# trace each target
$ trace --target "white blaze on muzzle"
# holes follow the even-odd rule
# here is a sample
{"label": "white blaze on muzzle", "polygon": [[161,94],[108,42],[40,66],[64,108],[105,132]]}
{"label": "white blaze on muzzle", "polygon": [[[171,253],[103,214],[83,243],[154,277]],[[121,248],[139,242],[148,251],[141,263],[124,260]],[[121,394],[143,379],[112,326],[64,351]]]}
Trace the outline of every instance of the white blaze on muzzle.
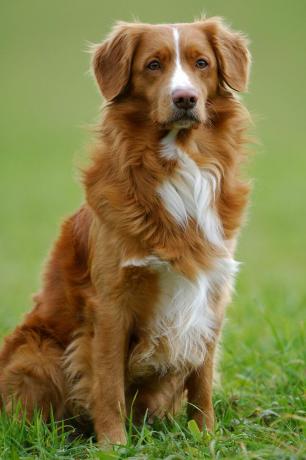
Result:
{"label": "white blaze on muzzle", "polygon": [[179,45],[179,31],[174,26],[173,30],[176,58],[174,72],[171,79],[170,87],[171,93],[179,89],[190,89],[194,90],[195,89],[187,73],[183,70],[181,62],[180,52]]}

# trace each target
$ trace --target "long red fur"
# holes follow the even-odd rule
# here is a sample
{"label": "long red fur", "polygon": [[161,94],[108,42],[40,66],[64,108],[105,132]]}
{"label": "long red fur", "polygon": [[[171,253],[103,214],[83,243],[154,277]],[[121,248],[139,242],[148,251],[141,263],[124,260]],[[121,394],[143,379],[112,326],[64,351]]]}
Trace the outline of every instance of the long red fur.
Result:
{"label": "long red fur", "polygon": [[[144,38],[152,26],[121,24],[96,52],[94,62],[98,82],[109,101],[104,110],[90,166],[84,173],[86,203],[62,225],[61,233],[52,251],[44,273],[42,289],[35,297],[34,307],[21,324],[5,339],[0,356],[0,389],[4,407],[9,410],[15,400],[20,398],[30,418],[35,406],[41,409],[48,420],[51,405],[57,418],[73,415],[82,415],[92,420],[99,440],[125,441],[122,419],[127,412],[137,391],[135,413],[141,418],[147,408],[151,414],[162,416],[179,408],[184,391],[188,390],[188,400],[200,408],[201,413],[191,409],[190,413],[201,426],[204,411],[206,425],[211,428],[214,421],[211,397],[215,348],[222,322],[226,302],[223,293],[216,293],[215,306],[217,321],[216,341],[207,344],[207,358],[200,370],[166,375],[142,375],[137,380],[129,370],[129,357],[137,343],[141,331],[153,316],[159,293],[158,274],[148,267],[121,269],[122,260],[147,257],[152,254],[171,265],[174,270],[193,281],[199,269],[210,269],[219,252],[198,231],[197,223],[191,218],[186,229],[177,225],[164,207],[156,188],[177,170],[176,160],[167,161],[158,156],[161,139],[170,131],[166,124],[158,124],[146,109],[153,97],[142,88],[146,98],[135,95],[141,85],[138,77],[128,77],[132,70],[125,61],[115,73],[99,72],[99,68],[112,67],[123,60],[122,43],[126,54],[134,53],[134,65],[145,44]],[[202,30],[215,53],[222,48],[222,60],[218,59],[218,71],[214,77],[206,105],[207,120],[191,129],[184,129],[178,134],[177,143],[200,167],[218,171],[221,178],[215,204],[223,227],[225,240],[235,241],[241,224],[249,193],[249,184],[240,178],[240,166],[245,158],[246,129],[250,120],[247,111],[233,94],[226,73],[234,71],[224,63],[231,51],[228,42],[235,40],[234,53],[245,53],[245,44],[242,37],[226,28],[218,20],[210,19],[193,25]],[[232,85],[241,86],[247,70],[243,67],[230,76]],[[141,49],[137,36],[142,33]]]}

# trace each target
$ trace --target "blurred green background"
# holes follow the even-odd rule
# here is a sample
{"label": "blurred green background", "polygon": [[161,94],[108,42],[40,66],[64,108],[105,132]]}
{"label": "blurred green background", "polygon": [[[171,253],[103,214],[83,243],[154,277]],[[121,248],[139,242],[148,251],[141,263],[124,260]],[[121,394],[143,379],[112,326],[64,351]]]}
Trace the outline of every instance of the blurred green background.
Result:
{"label": "blurred green background", "polygon": [[89,55],[85,52],[88,41],[99,42],[117,19],[131,20],[135,17],[147,22],[169,22],[190,21],[204,11],[209,15],[222,15],[235,28],[245,31],[250,37],[253,62],[250,90],[244,99],[254,117],[259,145],[248,167],[249,175],[254,178],[254,189],[247,227],[243,230],[238,257],[243,263],[238,283],[235,305],[229,312],[233,317],[228,334],[251,341],[260,333],[264,347],[268,342],[270,333],[259,312],[263,312],[276,327],[281,327],[290,335],[301,321],[306,289],[306,213],[305,204],[306,186],[305,123],[306,27],[306,0],[264,0],[151,1],[145,1],[47,0],[2,0],[0,8],[0,39],[1,61],[0,86],[1,97],[0,178],[1,215],[0,236],[0,328],[3,332],[14,326],[30,305],[30,294],[38,289],[41,268],[62,219],[76,208],[84,198],[77,178],[79,165],[83,164],[90,135],[88,126],[97,120],[101,99],[89,73]]}

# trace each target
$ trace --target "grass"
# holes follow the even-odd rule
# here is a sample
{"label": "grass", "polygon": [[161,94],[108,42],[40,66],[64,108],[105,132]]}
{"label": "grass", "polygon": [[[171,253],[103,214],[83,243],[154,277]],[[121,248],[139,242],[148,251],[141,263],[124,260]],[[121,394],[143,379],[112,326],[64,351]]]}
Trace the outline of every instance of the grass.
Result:
{"label": "grass", "polygon": [[[249,301],[248,306],[253,312],[257,308],[260,312],[261,322],[252,314],[249,323],[244,317],[241,329],[237,331],[237,326],[227,327],[224,339],[222,363],[222,385],[215,390],[214,404],[218,421],[214,434],[202,433],[182,416],[175,420],[156,423],[152,426],[144,425],[137,429],[133,427],[131,421],[127,421],[128,445],[123,447],[115,446],[112,452],[100,452],[93,439],[75,438],[71,422],[43,424],[38,413],[31,424],[17,418],[15,414],[3,414],[0,418],[0,459],[99,459],[103,460],[127,458],[140,459],[200,459],[204,458],[249,459],[303,459],[306,455],[304,432],[306,418],[303,394],[304,361],[305,345],[302,324],[298,324],[294,332],[289,328],[275,327],[275,320],[285,307],[294,314],[303,307],[303,301],[297,304],[296,299],[277,299],[266,294],[266,305],[259,305],[254,301],[253,306]],[[272,310],[277,300],[282,301],[282,310],[276,312],[274,317],[268,310]],[[234,312],[237,317],[241,315],[239,309]]]}
{"label": "grass", "polygon": [[220,361],[221,385],[215,389],[214,402],[218,421],[214,434],[199,433],[183,416],[172,422],[144,426],[137,431],[127,424],[129,442],[125,447],[114,447],[112,454],[99,451],[93,439],[75,438],[70,422],[43,424],[38,413],[29,425],[12,414],[0,414],[0,459],[99,459],[122,458],[147,459],[231,458],[240,459],[301,459],[306,457],[304,431],[305,427],[304,372],[305,334],[303,326],[306,298],[306,264],[305,239],[306,217],[303,199],[306,193],[305,118],[305,86],[303,81],[306,70],[304,57],[306,1],[299,0],[289,3],[284,0],[246,2],[242,0],[214,0],[187,2],[157,0],[151,4],[137,0],[128,2],[118,1],[106,6],[99,1],[55,0],[51,2],[10,0],[1,6],[0,31],[1,64],[0,83],[1,98],[0,175],[1,216],[0,235],[0,336],[4,335],[18,323],[30,306],[30,294],[38,289],[40,268],[63,217],[74,210],[82,199],[81,191],[72,173],[83,159],[88,133],[82,126],[95,120],[100,98],[87,74],[88,56],[81,51],[86,48],[86,40],[97,41],[106,33],[114,19],[131,19],[133,14],[148,22],[190,20],[205,7],[208,13],[223,15],[235,26],[250,33],[254,62],[250,92],[245,99],[256,120],[257,132],[262,144],[248,168],[250,176],[255,178],[248,225],[243,231],[237,259],[243,262],[233,303],[228,312]]}
{"label": "grass", "polygon": [[[156,424],[152,427],[145,425],[137,431],[127,424],[128,436],[128,444],[124,447],[115,447],[112,452],[106,453],[99,451],[93,441],[78,439],[71,441],[73,430],[67,421],[65,430],[63,423],[57,424],[53,422],[46,426],[37,414],[32,424],[29,425],[13,416],[3,415],[0,419],[0,443],[2,450],[1,458],[24,459],[71,459],[92,458],[104,460],[113,458],[162,459],[233,458],[298,459],[306,455],[305,444],[303,449],[303,425],[305,414],[302,397],[303,379],[303,356],[296,351],[302,350],[303,338],[301,329],[293,339],[279,335],[266,319],[272,338],[272,345],[265,352],[265,347],[258,349],[242,346],[238,355],[233,352],[232,347],[225,346],[224,355],[228,364],[223,366],[223,372],[227,381],[222,388],[216,391],[214,402],[218,421],[214,435],[200,433],[191,423],[187,423],[183,416],[174,421]],[[231,342],[228,336],[227,343]]]}

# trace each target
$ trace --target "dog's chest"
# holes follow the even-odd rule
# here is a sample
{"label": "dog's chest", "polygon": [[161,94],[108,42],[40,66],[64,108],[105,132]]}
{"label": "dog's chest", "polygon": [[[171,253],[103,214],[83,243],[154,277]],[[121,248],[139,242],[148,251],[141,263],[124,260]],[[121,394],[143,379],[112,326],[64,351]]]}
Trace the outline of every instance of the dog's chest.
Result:
{"label": "dog's chest", "polygon": [[157,373],[164,374],[168,372],[183,373],[200,366],[204,359],[208,342],[214,338],[217,326],[214,307],[212,299],[216,291],[222,292],[230,288],[237,269],[237,263],[230,258],[218,259],[213,270],[208,272],[200,271],[196,279],[192,281],[175,271],[166,263],[162,263],[153,257],[149,257],[144,259],[129,261],[135,265],[149,267],[157,272],[159,292],[157,302],[154,309],[154,313],[147,324],[142,326],[139,332],[139,340],[130,357],[129,364],[130,374],[133,379]]}
{"label": "dog's chest", "polygon": [[[195,279],[192,281],[176,271],[166,262],[162,262],[153,256],[149,256],[144,259],[130,261],[131,265],[146,266],[156,271],[158,275],[159,291],[157,304],[154,310],[154,314],[149,323],[142,332],[139,343],[135,348],[130,359],[130,371],[135,377],[157,372],[164,373],[171,369],[175,372],[198,367],[204,360],[207,344],[215,335],[215,319],[214,310],[211,302],[212,294],[217,290],[228,286],[236,270],[235,262],[229,257],[216,258],[214,268],[209,271],[199,270]],[[213,245],[223,249],[224,245],[222,234],[222,227],[214,205],[214,197],[216,192],[217,180],[209,171],[200,169],[188,155],[176,147],[172,142],[163,145],[161,153],[166,158],[176,158],[178,167],[173,175],[160,185],[158,192],[163,205],[172,217],[174,224],[186,228],[190,219],[194,219],[198,226],[198,231]]]}
{"label": "dog's chest", "polygon": [[172,175],[159,186],[157,191],[161,199],[163,205],[172,217],[176,225],[186,227],[189,219],[193,219],[197,224],[202,233],[210,243],[219,246],[223,246],[222,229],[219,217],[215,208],[215,197],[218,179],[209,169],[200,169],[196,163],[183,151],[175,145],[174,141],[168,140],[163,142],[161,151],[161,155],[167,159],[175,159],[177,162],[177,167],[174,174]]}

